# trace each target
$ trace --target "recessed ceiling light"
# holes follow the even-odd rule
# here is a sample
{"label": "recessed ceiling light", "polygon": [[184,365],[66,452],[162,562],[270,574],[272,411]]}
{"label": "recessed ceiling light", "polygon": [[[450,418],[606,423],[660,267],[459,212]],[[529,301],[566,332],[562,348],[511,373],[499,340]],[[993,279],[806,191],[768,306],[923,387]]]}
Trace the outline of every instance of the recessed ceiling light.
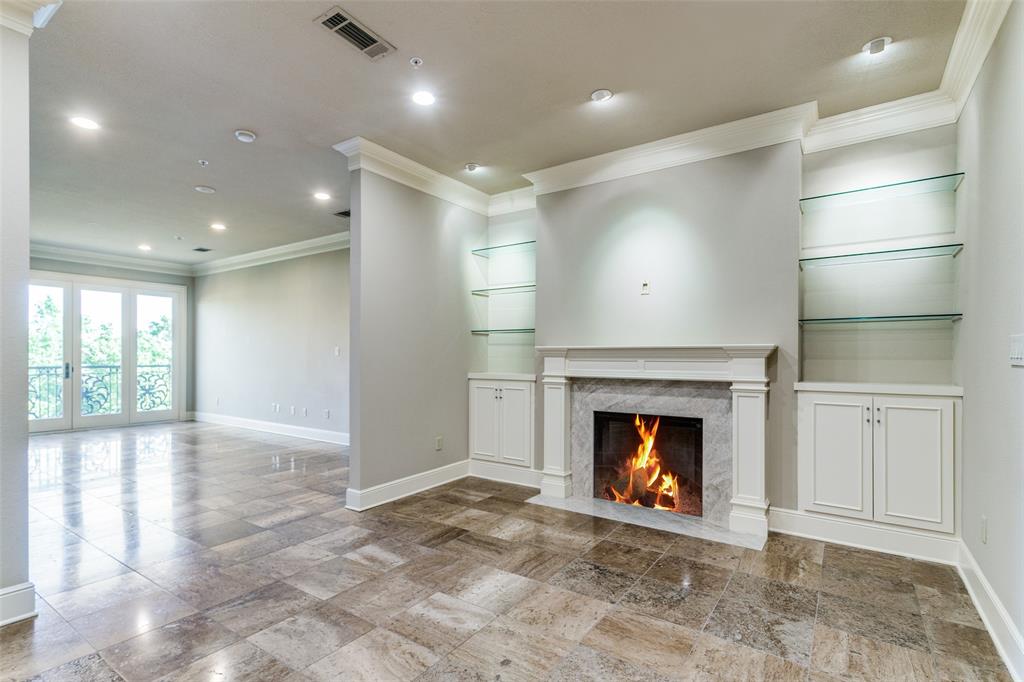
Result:
{"label": "recessed ceiling light", "polygon": [[195,191],[206,194],[212,194],[216,192],[216,189],[212,187],[203,185],[193,187]]}
{"label": "recessed ceiling light", "polygon": [[257,137],[256,133],[248,130],[241,129],[234,131],[234,137],[239,141],[245,143],[251,143],[255,141]]}
{"label": "recessed ceiling light", "polygon": [[177,241],[182,241],[183,239],[184,238],[180,235],[175,235],[174,238]]}
{"label": "recessed ceiling light", "polygon": [[331,199],[331,195],[325,192],[320,191],[313,194],[314,198],[321,201],[326,201]]}
{"label": "recessed ceiling light", "polygon": [[434,104],[435,100],[435,96],[431,92],[425,91],[417,91],[412,96],[412,100],[417,104],[423,106],[428,106]]}
{"label": "recessed ceiling light", "polygon": [[212,230],[222,231],[226,230],[226,226],[224,224],[220,223],[212,223],[210,226]]}
{"label": "recessed ceiling light", "polygon": [[474,172],[480,168],[479,164],[472,162],[465,164],[465,170],[469,172]]}
{"label": "recessed ceiling light", "polygon": [[198,160],[197,161],[198,165],[205,168],[209,165],[209,161],[204,159],[200,159]]}
{"label": "recessed ceiling light", "polygon": [[862,52],[872,55],[877,55],[882,53],[892,42],[892,38],[888,36],[883,36],[871,40],[862,47]]}
{"label": "recessed ceiling light", "polygon": [[146,252],[152,251],[152,247],[147,244],[140,244],[138,247],[139,250]]}
{"label": "recessed ceiling light", "polygon": [[604,102],[610,100],[613,96],[613,92],[607,89],[599,89],[592,92],[590,96],[591,100],[595,102]]}
{"label": "recessed ceiling light", "polygon": [[71,123],[79,127],[90,130],[95,130],[101,127],[98,123],[90,119],[76,116],[69,119]]}

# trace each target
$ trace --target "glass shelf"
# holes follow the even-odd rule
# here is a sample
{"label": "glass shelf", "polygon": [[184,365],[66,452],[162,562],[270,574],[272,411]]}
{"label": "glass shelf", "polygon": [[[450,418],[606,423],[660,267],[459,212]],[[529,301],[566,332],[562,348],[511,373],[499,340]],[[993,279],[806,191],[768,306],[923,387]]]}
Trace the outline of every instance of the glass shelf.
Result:
{"label": "glass shelf", "polygon": [[535,330],[531,328],[514,328],[512,329],[477,329],[471,330],[471,333],[475,335],[509,334],[532,334]]}
{"label": "glass shelf", "polygon": [[956,191],[964,176],[963,172],[860,189],[834,193],[800,199],[799,202],[801,213],[807,213],[837,207],[873,202],[898,197],[944,191]]}
{"label": "glass shelf", "polygon": [[515,243],[493,246],[478,248],[471,251],[472,254],[487,258],[493,255],[499,255],[525,252],[529,252],[535,250],[536,241],[526,241]]}
{"label": "glass shelf", "polygon": [[878,251],[799,259],[799,265],[801,270],[805,268],[873,262],[889,261],[948,256],[955,257],[963,250],[963,243],[945,245]]}
{"label": "glass shelf", "polygon": [[478,289],[471,290],[471,294],[479,296],[485,296],[520,293],[536,292],[536,283],[522,283],[516,284],[500,285]]}
{"label": "glass shelf", "polygon": [[962,313],[902,315],[890,316],[869,316],[825,318],[812,318],[799,320],[800,324],[838,324],[861,323],[892,322],[925,321],[959,321],[962,317]]}

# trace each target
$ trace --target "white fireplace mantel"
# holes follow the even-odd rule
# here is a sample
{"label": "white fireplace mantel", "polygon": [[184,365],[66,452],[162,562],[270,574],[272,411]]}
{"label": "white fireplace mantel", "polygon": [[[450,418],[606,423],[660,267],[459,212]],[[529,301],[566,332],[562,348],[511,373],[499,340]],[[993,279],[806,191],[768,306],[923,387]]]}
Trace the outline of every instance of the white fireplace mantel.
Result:
{"label": "white fireplace mantel", "polygon": [[543,359],[543,438],[544,466],[541,487],[541,495],[563,498],[571,496],[570,425],[570,383],[573,378],[590,378],[729,382],[732,393],[732,420],[733,490],[729,526],[732,531],[766,537],[768,501],[766,495],[766,432],[768,380],[767,362],[778,346],[769,344],[720,345],[641,347],[603,346],[541,346],[536,349]]}

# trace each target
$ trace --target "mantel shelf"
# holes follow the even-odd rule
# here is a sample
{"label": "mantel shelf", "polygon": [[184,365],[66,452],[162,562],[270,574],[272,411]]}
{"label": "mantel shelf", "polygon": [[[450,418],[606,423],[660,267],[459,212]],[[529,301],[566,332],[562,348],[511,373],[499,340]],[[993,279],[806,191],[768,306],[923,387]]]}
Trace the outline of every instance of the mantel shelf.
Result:
{"label": "mantel shelf", "polygon": [[536,283],[526,283],[499,285],[478,289],[471,290],[471,294],[484,297],[494,295],[536,292]]}
{"label": "mantel shelf", "polygon": [[964,172],[950,174],[859,189],[799,199],[800,211],[804,214],[820,210],[880,201],[912,195],[946,191],[952,192],[956,191],[964,177]]}
{"label": "mantel shelf", "polygon": [[514,243],[478,248],[471,251],[473,255],[489,258],[493,255],[502,255],[506,254],[530,252],[535,251],[536,241],[524,241]]}
{"label": "mantel shelf", "polygon": [[930,321],[959,321],[962,317],[961,313],[941,314],[898,315],[892,316],[867,316],[823,318],[808,318],[799,320],[801,325],[822,324],[843,324],[866,323],[901,322]]}
{"label": "mantel shelf", "polygon": [[531,328],[513,328],[509,329],[474,329],[470,332],[475,335],[485,335],[508,334],[531,334],[535,332],[535,330]]}
{"label": "mantel shelf", "polygon": [[955,258],[962,250],[964,246],[962,243],[953,244],[855,253],[798,259],[799,265],[801,270],[812,267],[820,267],[875,262],[891,261],[948,256]]}

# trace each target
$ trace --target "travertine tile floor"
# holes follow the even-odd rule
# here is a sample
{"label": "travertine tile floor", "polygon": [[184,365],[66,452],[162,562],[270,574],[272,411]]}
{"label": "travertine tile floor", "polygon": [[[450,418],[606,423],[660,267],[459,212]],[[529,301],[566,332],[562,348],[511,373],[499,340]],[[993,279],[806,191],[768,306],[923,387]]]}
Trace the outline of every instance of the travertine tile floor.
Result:
{"label": "travertine tile floor", "polygon": [[536,491],[471,478],[360,514],[343,509],[348,456],[337,446],[209,425],[187,423],[34,437],[30,443],[32,577],[39,591],[39,619],[0,629],[2,679],[85,680],[667,680],[1009,680],[954,569],[780,535],[760,553],[524,503]]}

